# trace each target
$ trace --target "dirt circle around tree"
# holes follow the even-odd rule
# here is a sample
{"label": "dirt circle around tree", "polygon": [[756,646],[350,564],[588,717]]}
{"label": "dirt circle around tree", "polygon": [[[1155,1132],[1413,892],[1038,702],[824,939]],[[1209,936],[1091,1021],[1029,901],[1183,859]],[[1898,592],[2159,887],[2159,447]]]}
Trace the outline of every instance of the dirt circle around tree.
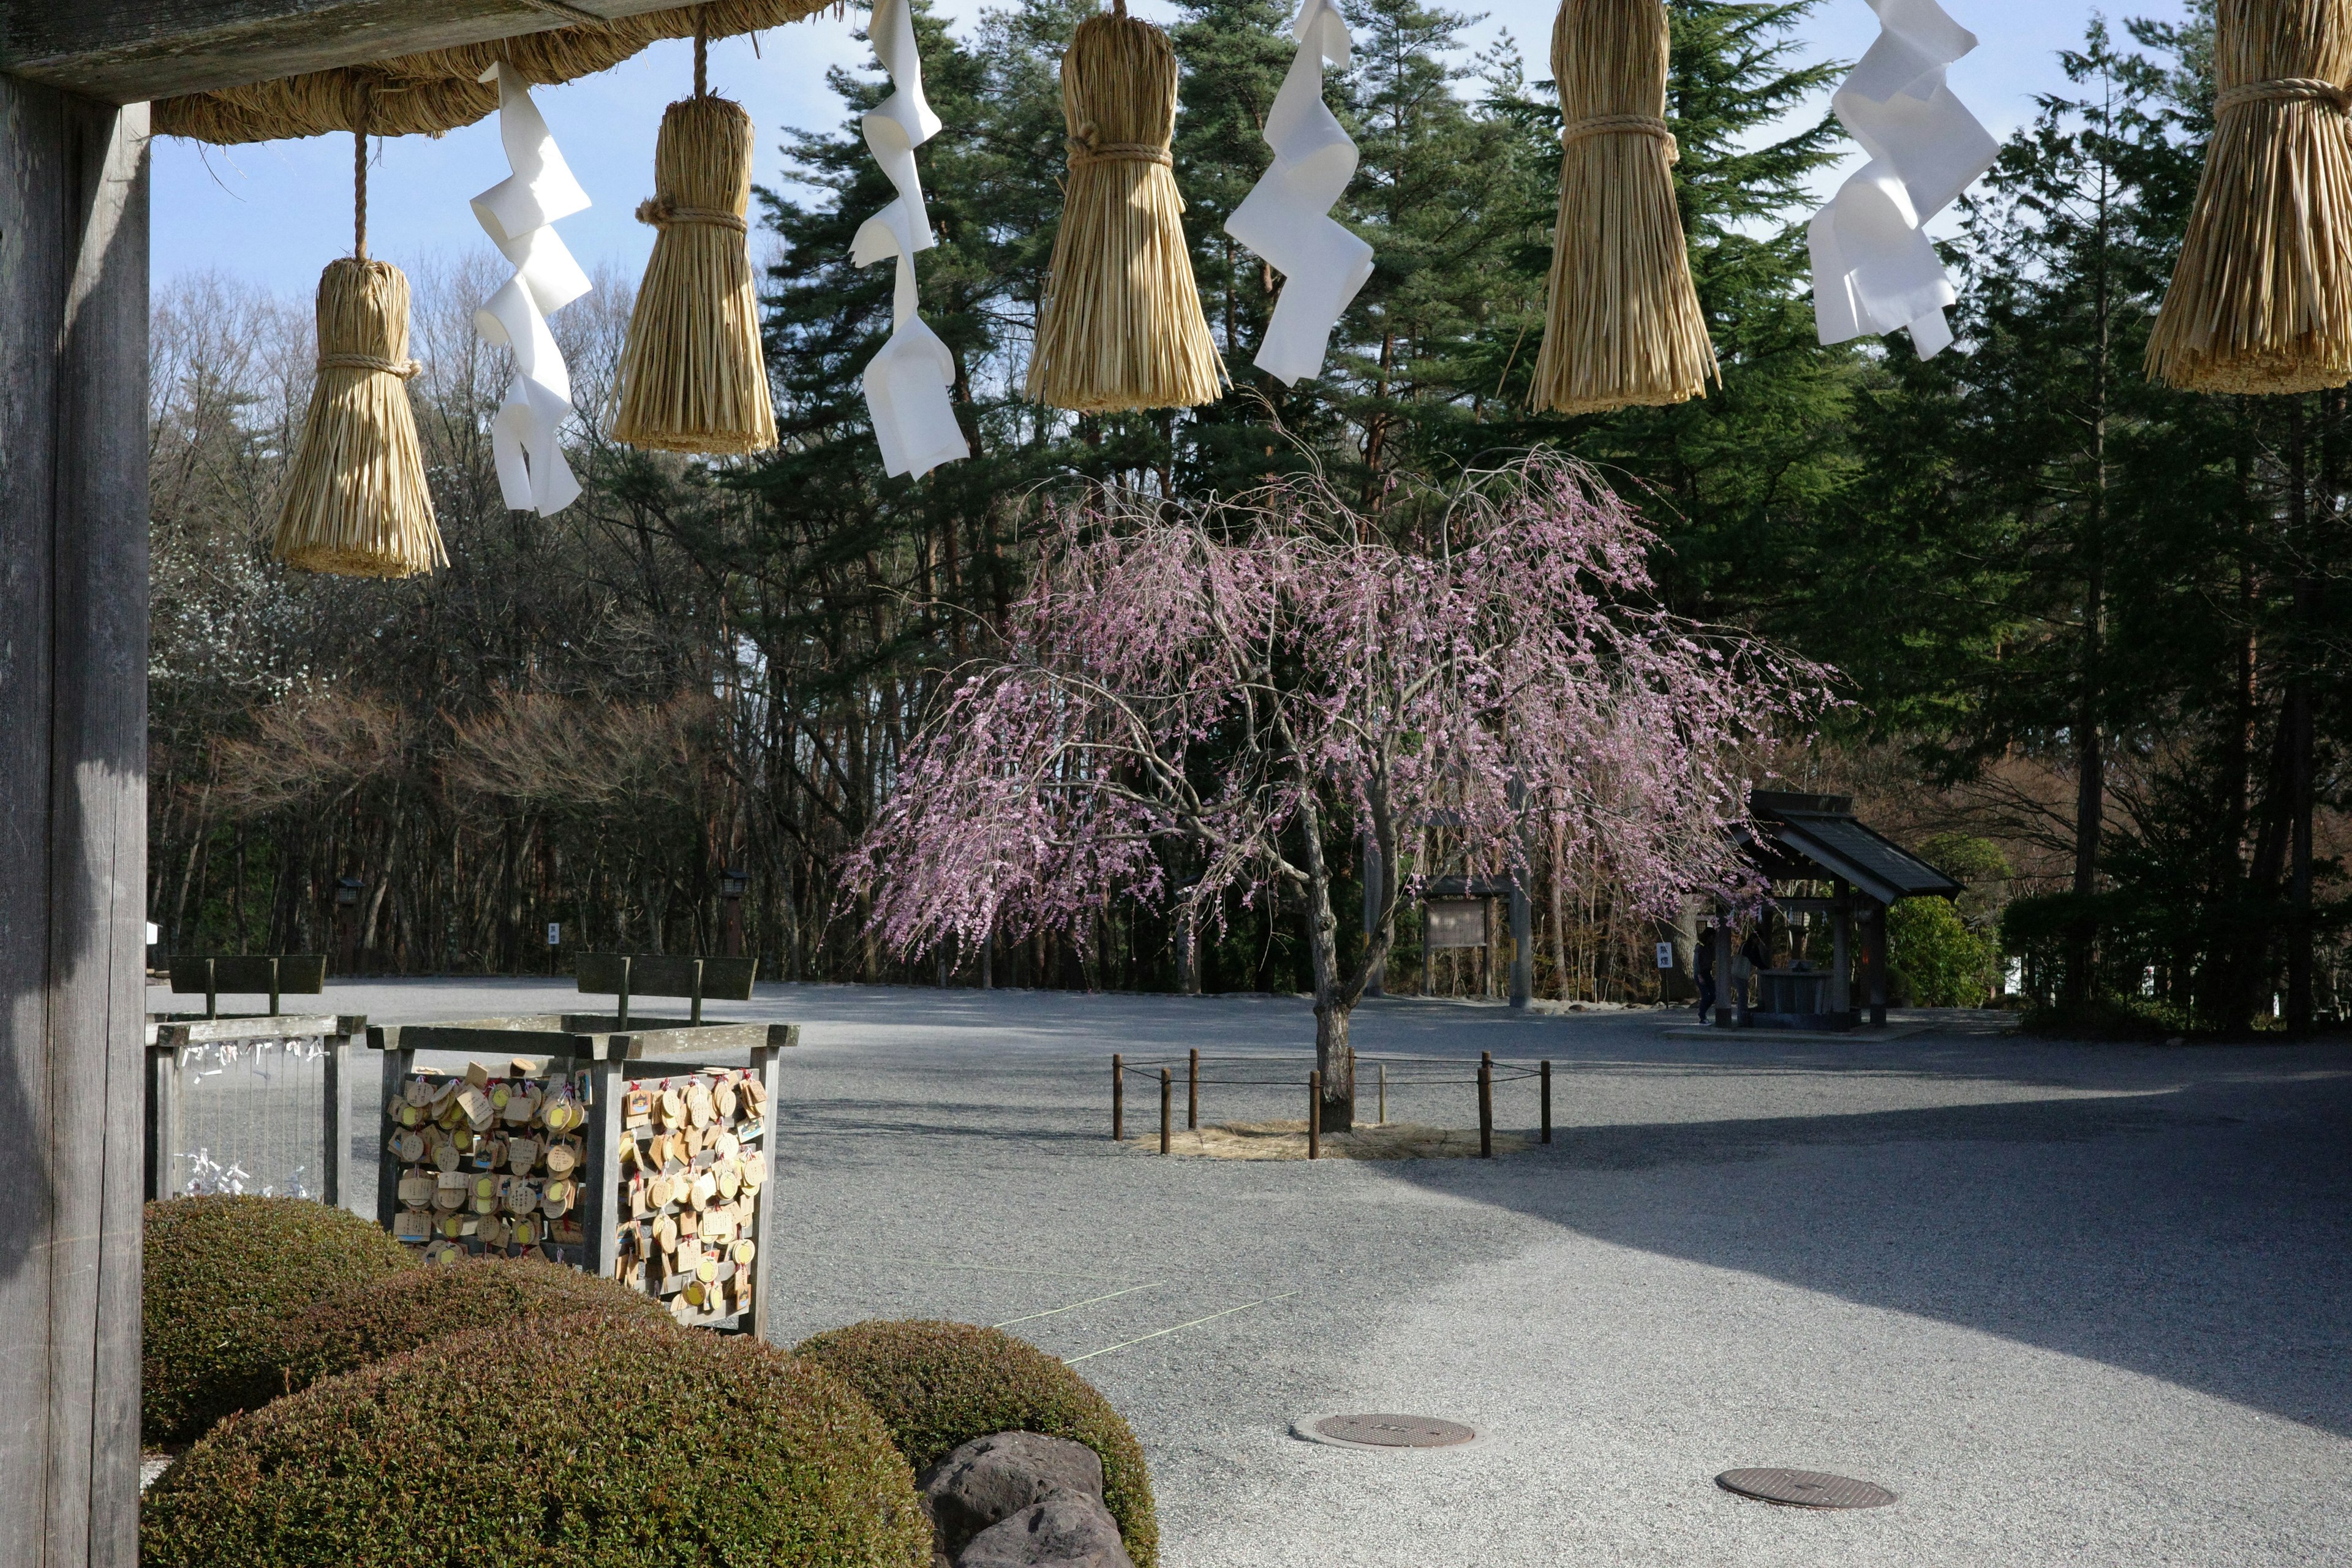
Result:
{"label": "dirt circle around tree", "polygon": [[[1320,1158],[1378,1161],[1480,1158],[1480,1138],[1476,1129],[1454,1129],[1408,1122],[1360,1123],[1352,1132],[1322,1134],[1319,1150]],[[1246,1161],[1306,1160],[1309,1155],[1304,1118],[1258,1121],[1233,1121],[1173,1131],[1170,1144],[1171,1155]],[[1496,1156],[1523,1152],[1536,1142],[1531,1134],[1496,1131],[1491,1137]],[[1159,1156],[1157,1131],[1148,1129],[1127,1142],[1131,1151]]]}

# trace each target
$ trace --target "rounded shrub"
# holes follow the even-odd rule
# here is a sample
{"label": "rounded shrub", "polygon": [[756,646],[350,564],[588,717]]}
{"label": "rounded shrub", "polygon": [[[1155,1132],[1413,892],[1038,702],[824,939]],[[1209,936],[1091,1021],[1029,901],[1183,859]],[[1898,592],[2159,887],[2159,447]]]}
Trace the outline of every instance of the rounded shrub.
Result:
{"label": "rounded shrub", "polygon": [[295,1392],[322,1378],[405,1352],[450,1333],[564,1318],[600,1315],[667,1323],[671,1315],[656,1300],[623,1285],[538,1259],[480,1258],[448,1265],[403,1270],[341,1289],[278,1324],[269,1351],[286,1393]]}
{"label": "rounded shrub", "polygon": [[142,1437],[150,1444],[193,1439],[226,1414],[264,1403],[280,1391],[271,1344],[278,1323],[331,1291],[406,1270],[412,1265],[406,1252],[377,1226],[347,1212],[306,1199],[205,1195],[145,1205],[142,1308]]}
{"label": "rounded shrub", "polygon": [[1003,1431],[1027,1431],[1084,1443],[1102,1458],[1106,1500],[1136,1568],[1156,1568],[1159,1535],[1149,1477],[1140,1444],[1124,1420],[1095,1388],[1058,1360],[1002,1331],[959,1323],[926,1321],[872,1321],[818,1334],[798,1345],[793,1353],[840,1376],[871,1405],[914,1470],[919,1473],[967,1441]]}
{"label": "rounded shrub", "polygon": [[418,1564],[493,1563],[504,1568],[929,1568],[931,1535],[907,1466],[873,1412],[839,1379],[756,1341],[598,1315],[457,1333],[313,1385],[219,1426],[160,1479],[142,1500],[142,1568],[415,1568]]}

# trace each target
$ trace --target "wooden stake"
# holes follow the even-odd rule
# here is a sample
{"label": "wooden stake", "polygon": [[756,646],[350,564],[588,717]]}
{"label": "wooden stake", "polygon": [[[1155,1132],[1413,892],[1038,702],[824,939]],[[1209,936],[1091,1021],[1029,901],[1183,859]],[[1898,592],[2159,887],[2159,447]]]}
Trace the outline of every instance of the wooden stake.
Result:
{"label": "wooden stake", "polygon": [[1115,1142],[1123,1140],[1124,1066],[1122,1054],[1114,1053],[1112,1059],[1112,1135]]}
{"label": "wooden stake", "polygon": [[1164,1067],[1160,1069],[1160,1152],[1163,1156],[1171,1153],[1172,1100],[1172,1077],[1171,1069]]}
{"label": "wooden stake", "polygon": [[1540,1063],[1540,1142],[1549,1144],[1552,1141],[1552,1064],[1549,1058]]}
{"label": "wooden stake", "polygon": [[1480,1145],[1481,1158],[1491,1158],[1493,1153],[1492,1053],[1482,1051],[1477,1076]]}
{"label": "wooden stake", "polygon": [[1319,1126],[1322,1076],[1318,1068],[1310,1071],[1308,1083],[1309,1101],[1307,1128],[1308,1160],[1319,1160]]}
{"label": "wooden stake", "polygon": [[1196,1047],[1189,1052],[1187,1130],[1197,1130],[1198,1122],[1200,1078],[1199,1073],[1200,1054]]}

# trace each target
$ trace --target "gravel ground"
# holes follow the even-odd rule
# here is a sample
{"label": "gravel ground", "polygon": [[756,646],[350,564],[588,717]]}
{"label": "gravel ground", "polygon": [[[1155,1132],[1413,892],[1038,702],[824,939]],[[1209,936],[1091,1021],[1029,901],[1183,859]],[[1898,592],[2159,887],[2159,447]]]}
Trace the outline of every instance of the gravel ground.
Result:
{"label": "gravel ground", "polygon": [[[2342,1047],[2145,1048],[2003,1038],[1991,1015],[1910,1016],[1926,1031],[1880,1043],[1696,1037],[1657,1012],[1515,1016],[1501,1006],[1391,1001],[1358,1015],[1363,1052],[1554,1059],[1558,1142],[1507,1159],[1385,1163],[1171,1161],[1108,1141],[1108,1058],[1305,1051],[1313,1026],[1302,1001],[767,986],[752,1005],[713,1011],[807,1025],[783,1080],[782,1237],[771,1286],[781,1341],[870,1315],[929,1315],[1001,1324],[1078,1363],[1131,1420],[1150,1451],[1171,1568],[1513,1564],[2252,1564],[2352,1561],[2352,1051]],[[327,1005],[391,1022],[574,1006],[558,982],[419,982],[337,986]],[[1422,1413],[1473,1424],[1481,1440],[1455,1450],[1375,1454],[1297,1441],[1286,1429],[1299,1415],[1351,1411]],[[1721,1469],[1769,1464],[1863,1476],[1900,1494],[1891,1509],[1822,1514],[1738,1500],[1712,1485]],[[1299,1115],[1304,1091],[1211,1088],[1206,1120]],[[1471,1089],[1396,1092],[1393,1118],[1470,1125]],[[1500,1124],[1533,1124],[1533,1084],[1498,1089]],[[1157,1095],[1130,1079],[1130,1131],[1156,1127]]]}

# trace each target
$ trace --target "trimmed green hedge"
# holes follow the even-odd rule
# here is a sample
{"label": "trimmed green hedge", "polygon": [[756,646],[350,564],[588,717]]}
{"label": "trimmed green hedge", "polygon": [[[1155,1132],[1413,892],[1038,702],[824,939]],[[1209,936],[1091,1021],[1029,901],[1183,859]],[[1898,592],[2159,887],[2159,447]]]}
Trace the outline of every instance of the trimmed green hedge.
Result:
{"label": "trimmed green hedge", "polygon": [[225,1415],[266,1402],[280,1390],[271,1345],[279,1321],[316,1302],[321,1294],[409,1268],[409,1255],[374,1223],[308,1199],[209,1195],[146,1204],[143,1244],[142,1436],[149,1445],[194,1438]]}
{"label": "trimmed green hedge", "polygon": [[220,1426],[167,1472],[142,1499],[140,1562],[144,1568],[397,1568],[471,1563],[520,1568],[929,1568],[932,1538],[908,1468],[873,1413],[840,1380],[753,1340],[596,1315],[457,1334],[302,1390]]}
{"label": "trimmed green hedge", "polygon": [[1156,1568],[1159,1531],[1143,1449],[1126,1423],[1094,1387],[1055,1358],[1001,1331],[960,1323],[921,1321],[873,1321],[818,1334],[797,1346],[793,1353],[838,1375],[859,1393],[879,1416],[907,1460],[919,1474],[966,1441],[999,1432],[1025,1431],[1074,1440],[1092,1447],[1103,1460],[1107,1506],[1118,1522],[1127,1552],[1138,1568]]}
{"label": "trimmed green hedge", "polygon": [[321,1379],[397,1355],[454,1332],[596,1314],[668,1324],[672,1318],[658,1301],[623,1285],[538,1259],[481,1258],[445,1266],[409,1269],[345,1289],[278,1325],[270,1352],[286,1393],[298,1391]]}

